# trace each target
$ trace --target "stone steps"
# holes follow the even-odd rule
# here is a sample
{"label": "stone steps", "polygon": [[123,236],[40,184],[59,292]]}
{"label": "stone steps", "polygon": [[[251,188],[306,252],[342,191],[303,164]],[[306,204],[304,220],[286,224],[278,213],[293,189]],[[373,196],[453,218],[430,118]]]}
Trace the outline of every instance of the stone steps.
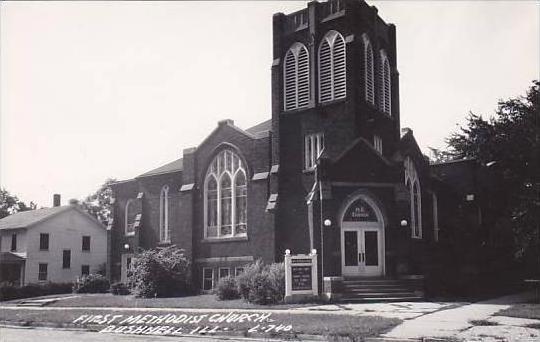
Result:
{"label": "stone steps", "polygon": [[402,279],[368,278],[345,278],[343,282],[343,295],[340,302],[379,302],[412,301],[417,301],[423,299],[422,282],[417,280]]}

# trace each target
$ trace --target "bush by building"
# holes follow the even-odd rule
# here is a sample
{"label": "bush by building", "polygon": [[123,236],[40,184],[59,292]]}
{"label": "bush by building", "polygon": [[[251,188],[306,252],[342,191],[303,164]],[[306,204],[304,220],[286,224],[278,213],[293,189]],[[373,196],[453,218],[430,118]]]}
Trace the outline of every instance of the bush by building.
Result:
{"label": "bush by building", "polygon": [[105,293],[109,290],[110,284],[108,279],[103,276],[99,274],[89,274],[82,277],[76,280],[73,284],[73,292],[78,293]]}
{"label": "bush by building", "polygon": [[190,261],[186,256],[183,250],[173,245],[168,247],[147,250],[138,255],[133,264],[132,269],[129,275],[129,282],[132,284],[135,295],[139,297],[160,297],[183,296],[191,293],[190,265]]}
{"label": "bush by building", "polygon": [[130,290],[127,285],[121,282],[119,282],[111,284],[110,289],[111,293],[114,295],[127,295],[131,293]]}
{"label": "bush by building", "polygon": [[218,282],[214,292],[220,300],[228,300],[237,299],[241,297],[238,291],[238,286],[235,278],[231,277],[222,277]]}
{"label": "bush by building", "polygon": [[48,295],[68,293],[72,292],[72,283],[56,283],[34,284],[30,284],[20,287],[14,286],[13,284],[5,283],[0,283],[0,301],[5,301],[9,300],[26,298],[42,296]]}
{"label": "bush by building", "polygon": [[236,278],[238,292],[243,299],[249,302],[263,305],[279,303],[283,300],[285,293],[285,269],[283,263],[274,263],[269,265],[265,265],[259,260],[254,263],[246,267],[243,273]]}

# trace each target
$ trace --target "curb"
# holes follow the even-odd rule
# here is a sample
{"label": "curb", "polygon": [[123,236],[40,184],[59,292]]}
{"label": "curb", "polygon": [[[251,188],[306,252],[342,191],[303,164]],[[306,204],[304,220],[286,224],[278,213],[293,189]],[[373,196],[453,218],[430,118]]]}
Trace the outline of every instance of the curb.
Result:
{"label": "curb", "polygon": [[[301,334],[286,336],[280,339],[275,337],[257,333],[251,333],[250,336],[246,336],[241,332],[232,332],[229,334],[206,334],[192,335],[186,334],[171,336],[164,335],[164,337],[175,337],[206,338],[210,337],[214,338],[218,338],[222,340],[229,340],[231,339],[249,341],[276,341],[276,342],[285,340],[290,341],[328,341],[328,336]],[[69,323],[32,322],[28,321],[24,322],[0,321],[0,327],[25,329],[40,328],[54,328],[72,331],[81,331],[99,333],[101,326],[93,325],[89,325],[81,326]],[[137,334],[127,334],[125,335],[142,336]]]}

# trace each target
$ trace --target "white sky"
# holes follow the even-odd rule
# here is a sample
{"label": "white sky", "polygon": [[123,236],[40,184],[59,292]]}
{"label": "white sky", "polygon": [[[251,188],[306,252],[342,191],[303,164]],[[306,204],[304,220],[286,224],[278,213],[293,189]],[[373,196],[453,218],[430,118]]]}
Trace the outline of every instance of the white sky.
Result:
{"label": "white sky", "polygon": [[[63,204],[70,198],[82,198],[96,190],[106,178],[127,179],[181,157],[181,149],[198,145],[216,126],[219,119],[232,118],[239,127],[245,128],[270,118],[270,68],[272,60],[272,14],[278,12],[288,13],[303,8],[306,2],[9,2],[3,1],[0,7],[0,185],[26,201],[33,200],[41,206],[51,206],[53,193],[61,193]],[[412,127],[421,148],[444,146],[444,140],[470,112],[492,115],[498,100],[524,94],[533,79],[539,79],[539,1],[368,1],[378,7],[380,16],[397,27],[402,127]]]}

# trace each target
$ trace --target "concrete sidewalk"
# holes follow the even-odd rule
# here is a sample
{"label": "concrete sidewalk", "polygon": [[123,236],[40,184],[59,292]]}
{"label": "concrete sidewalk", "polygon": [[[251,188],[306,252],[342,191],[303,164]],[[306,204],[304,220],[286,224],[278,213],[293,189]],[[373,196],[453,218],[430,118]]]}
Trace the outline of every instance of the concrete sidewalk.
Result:
{"label": "concrete sidewalk", "polygon": [[[463,339],[469,341],[540,341],[540,330],[525,327],[525,325],[533,323],[540,323],[540,320],[532,320],[504,317],[491,317],[499,311],[508,308],[515,303],[521,303],[533,298],[533,292],[512,295],[466,305],[456,308],[429,313],[403,322],[403,323],[384,335],[389,338],[401,338],[418,339],[430,337],[437,338],[448,338]],[[488,326],[476,326],[470,321],[487,321],[493,324]]]}

